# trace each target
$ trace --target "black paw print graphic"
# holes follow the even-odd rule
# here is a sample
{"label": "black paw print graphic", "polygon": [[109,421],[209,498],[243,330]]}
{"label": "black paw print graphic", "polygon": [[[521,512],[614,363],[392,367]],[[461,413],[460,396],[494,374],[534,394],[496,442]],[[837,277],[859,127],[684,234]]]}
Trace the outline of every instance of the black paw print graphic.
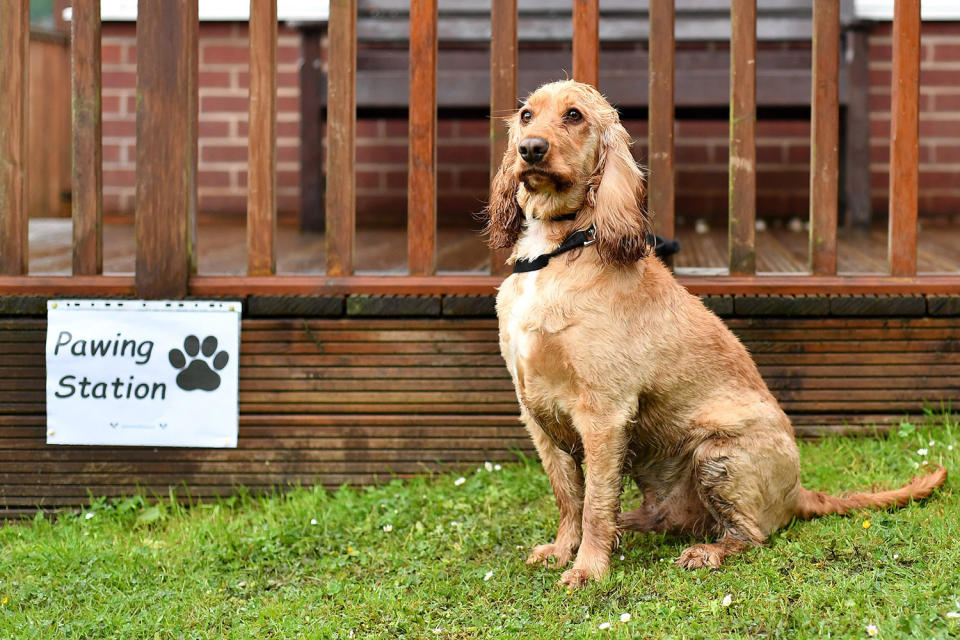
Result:
{"label": "black paw print graphic", "polygon": [[[221,351],[214,356],[217,350],[218,342],[216,337],[210,336],[204,338],[202,344],[197,336],[189,335],[184,340],[183,351],[175,348],[169,351],[169,361],[175,369],[182,369],[176,379],[177,385],[182,389],[188,391],[199,389],[207,391],[213,391],[219,387],[221,379],[217,372],[225,367],[229,358],[227,352]],[[208,361],[212,356],[212,368]],[[197,357],[200,352],[203,357]],[[189,356],[190,362],[186,364]]]}

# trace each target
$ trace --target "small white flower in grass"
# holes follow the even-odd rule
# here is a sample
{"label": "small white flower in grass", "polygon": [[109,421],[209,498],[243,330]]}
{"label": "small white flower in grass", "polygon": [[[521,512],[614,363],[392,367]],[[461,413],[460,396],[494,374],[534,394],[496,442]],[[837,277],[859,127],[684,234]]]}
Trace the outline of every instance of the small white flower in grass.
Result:
{"label": "small white flower in grass", "polygon": [[921,456],[926,456],[928,453],[928,449],[924,448],[922,448],[917,450],[917,454]]}
{"label": "small white flower in grass", "polygon": [[622,613],[619,618],[620,622],[625,623],[630,621],[631,619],[631,614],[629,613]]}
{"label": "small white flower in grass", "polygon": [[484,463],[484,467],[486,471],[491,472],[493,471],[493,463],[488,461]]}
{"label": "small white flower in grass", "polygon": [[947,618],[958,619],[960,619],[960,612],[954,611],[952,611],[945,614]]}
{"label": "small white flower in grass", "polygon": [[920,467],[920,464],[918,462],[914,462],[914,468],[916,469]]}
{"label": "small white flower in grass", "polygon": [[441,627],[437,627],[432,630],[432,632],[436,635],[438,635],[443,632]]}
{"label": "small white flower in grass", "polygon": [[466,482],[466,480],[464,477],[460,477],[455,480],[454,485],[456,486],[460,486]]}
{"label": "small white flower in grass", "polygon": [[948,451],[952,451],[953,449],[953,445],[948,445],[948,448],[947,446]]}
{"label": "small white flower in grass", "polygon": [[620,559],[621,561],[625,560],[625,555],[620,554],[622,555],[620,555]]}
{"label": "small white flower in grass", "polygon": [[498,471],[502,470],[502,466],[499,464],[495,464],[494,466],[494,470],[497,471]]}
{"label": "small white flower in grass", "polygon": [[383,526],[383,531],[388,533],[393,531],[393,526],[389,524]]}
{"label": "small white flower in grass", "polygon": [[929,447],[933,447],[935,445],[935,441],[934,440],[930,440],[928,444]]}
{"label": "small white flower in grass", "polygon": [[895,560],[899,558],[899,554],[894,554],[893,557],[894,561]]}
{"label": "small white flower in grass", "polygon": [[611,623],[609,622],[604,622],[599,625],[599,630],[607,630],[611,628]]}
{"label": "small white flower in grass", "polygon": [[311,525],[316,525],[318,524],[318,520],[316,518],[312,518],[310,522]]}
{"label": "small white flower in grass", "polygon": [[490,569],[485,575],[483,579],[484,581],[488,581],[493,577],[494,571]]}
{"label": "small white flower in grass", "polygon": [[95,515],[93,512],[87,512],[85,515],[85,519],[88,520],[92,519]]}
{"label": "small white flower in grass", "polygon": [[458,521],[451,521],[450,526],[455,528],[460,526],[462,524]]}
{"label": "small white flower in grass", "polygon": [[723,607],[729,607],[732,603],[732,598],[731,594],[726,594],[723,599],[721,603]]}
{"label": "small white flower in grass", "polygon": [[866,631],[867,635],[873,637],[878,635],[879,631],[878,626],[871,624],[866,626]]}
{"label": "small white flower in grass", "polygon": [[521,550],[525,549],[524,548],[523,545],[516,545],[516,549]]}

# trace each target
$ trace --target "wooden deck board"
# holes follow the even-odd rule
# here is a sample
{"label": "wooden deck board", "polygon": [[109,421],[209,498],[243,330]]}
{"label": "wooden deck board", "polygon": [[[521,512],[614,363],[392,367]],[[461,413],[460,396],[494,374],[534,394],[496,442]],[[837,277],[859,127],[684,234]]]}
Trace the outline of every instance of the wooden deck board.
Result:
{"label": "wooden deck board", "polygon": [[[198,232],[198,273],[205,275],[241,275],[246,270],[246,239],[243,223],[218,220],[200,222]],[[69,219],[31,219],[30,224],[30,275],[68,275],[71,268],[71,224]],[[778,228],[757,233],[757,270],[762,273],[803,273],[807,271],[808,232]],[[357,271],[401,273],[406,271],[406,229],[381,227],[357,230]],[[867,232],[843,229],[838,232],[838,263],[840,273],[881,274],[887,272],[886,229],[876,228]],[[678,271],[711,274],[725,273],[727,260],[727,235],[725,227],[699,234],[684,226],[676,230],[682,249],[674,262]],[[445,272],[488,272],[490,255],[477,232],[469,228],[441,227],[438,231],[438,270]],[[282,226],[278,229],[278,274],[323,274],[325,262],[325,246],[323,233],[300,232],[294,227]],[[918,270],[922,273],[960,273],[960,228],[928,227],[919,231]],[[133,224],[104,223],[104,273],[109,274],[132,274],[134,267],[134,235]]]}

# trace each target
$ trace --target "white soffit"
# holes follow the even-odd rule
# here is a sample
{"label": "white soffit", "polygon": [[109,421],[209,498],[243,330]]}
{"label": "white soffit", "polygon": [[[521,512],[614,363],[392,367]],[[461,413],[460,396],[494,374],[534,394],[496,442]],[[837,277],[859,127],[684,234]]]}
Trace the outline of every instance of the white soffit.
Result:
{"label": "white soffit", "polygon": [[[960,0],[921,0],[921,19],[927,21],[960,21]],[[894,0],[855,0],[855,14],[858,19],[888,21],[893,19],[894,5]]]}
{"label": "white soffit", "polygon": [[[329,0],[278,0],[277,5],[278,21],[327,22],[329,15]],[[198,0],[199,21],[249,21],[249,2],[241,0]],[[137,17],[137,0],[101,0],[101,21],[135,21]],[[73,12],[69,8],[64,10],[64,19],[69,21]]]}

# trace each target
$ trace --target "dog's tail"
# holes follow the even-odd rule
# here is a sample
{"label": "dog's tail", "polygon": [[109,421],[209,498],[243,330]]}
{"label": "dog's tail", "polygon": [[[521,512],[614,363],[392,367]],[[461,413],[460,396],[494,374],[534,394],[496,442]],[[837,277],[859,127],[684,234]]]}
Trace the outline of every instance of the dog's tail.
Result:
{"label": "dog's tail", "polygon": [[801,520],[829,514],[845,514],[854,509],[863,508],[872,508],[903,507],[911,501],[925,498],[944,483],[947,475],[946,468],[935,464],[936,469],[927,475],[911,479],[907,484],[898,489],[873,493],[856,493],[843,497],[832,496],[825,493],[801,488],[796,515]]}

